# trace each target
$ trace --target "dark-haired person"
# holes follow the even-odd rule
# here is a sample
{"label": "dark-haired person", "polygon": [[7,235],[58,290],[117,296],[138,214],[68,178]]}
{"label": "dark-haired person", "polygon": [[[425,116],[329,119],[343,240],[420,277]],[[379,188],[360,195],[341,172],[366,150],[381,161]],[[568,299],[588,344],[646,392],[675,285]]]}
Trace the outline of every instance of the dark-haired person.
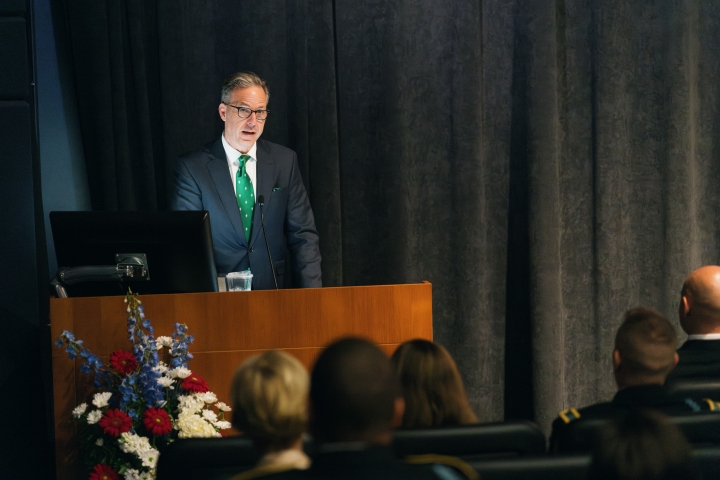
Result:
{"label": "dark-haired person", "polygon": [[[399,424],[402,417],[404,404],[399,383],[389,359],[378,347],[368,341],[357,338],[345,338],[330,345],[320,355],[311,374],[310,399],[310,431],[318,446],[318,451],[309,470],[287,472],[267,477],[269,479],[345,479],[350,480],[371,479],[446,480],[463,478],[458,471],[441,464],[409,465],[396,459],[390,447],[393,435],[393,427]],[[477,473],[458,460],[457,468],[468,467],[470,476]]]}
{"label": "dark-haired person", "polygon": [[398,347],[392,357],[392,361],[402,386],[405,405],[402,427],[406,428],[429,427],[452,425],[472,424],[478,421],[468,402],[462,380],[456,365],[449,353],[442,346],[423,339],[416,339],[404,343]]}
{"label": "dark-haired person", "polygon": [[307,409],[309,381],[307,372],[297,359],[286,353],[276,350],[269,350],[260,355],[248,359],[237,368],[234,374],[231,389],[231,399],[233,410],[232,423],[235,428],[251,438],[261,457],[256,468],[237,475],[231,480],[247,480],[261,477],[273,473],[296,469],[308,469],[311,460],[303,453],[302,436],[306,429],[308,420]]}
{"label": "dark-haired person", "polygon": [[563,410],[553,423],[550,443],[551,452],[573,451],[573,444],[567,437],[568,424],[590,418],[607,418],[627,411],[641,408],[654,409],[670,415],[678,415],[710,410],[709,403],[691,399],[679,400],[671,399],[664,386],[665,379],[678,362],[678,356],[676,352],[677,334],[672,324],[661,314],[651,309],[637,308],[626,312],[624,319],[616,334],[615,341],[615,348],[612,355],[614,374],[618,390],[612,401],[589,406],[578,410],[574,408]]}
{"label": "dark-haired person", "polygon": [[682,287],[679,308],[679,319],[681,327],[688,335],[687,341],[678,349],[679,363],[668,377],[668,381],[683,379],[701,380],[705,379],[720,380],[720,266],[708,265],[695,270],[686,279]]}
{"label": "dark-haired person", "polygon": [[689,480],[698,478],[691,465],[691,447],[678,427],[669,422],[665,415],[649,410],[640,410],[625,413],[609,420],[600,431],[598,441],[595,446],[587,480]]}
{"label": "dark-haired person", "polygon": [[174,193],[171,204],[173,210],[205,210],[209,212],[215,260],[218,274],[250,270],[253,274],[252,289],[271,289],[275,287],[262,228],[258,198],[264,197],[264,221],[279,288],[283,286],[286,267],[286,242],[293,261],[293,287],[321,287],[321,261],[318,236],[309,200],[302,181],[295,152],[282,146],[260,139],[269,114],[267,109],[269,94],[267,83],[252,72],[238,72],[224,80],[218,112],[225,125],[221,137],[205,146],[202,150],[187,154],[177,159],[174,165]]}

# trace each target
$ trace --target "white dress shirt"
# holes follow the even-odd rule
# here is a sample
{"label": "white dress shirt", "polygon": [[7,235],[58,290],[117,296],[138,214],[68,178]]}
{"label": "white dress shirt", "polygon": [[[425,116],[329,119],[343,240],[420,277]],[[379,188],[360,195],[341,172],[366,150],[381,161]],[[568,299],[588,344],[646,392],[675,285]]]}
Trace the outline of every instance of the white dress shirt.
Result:
{"label": "white dress shirt", "polygon": [[688,335],[688,340],[720,340],[720,333],[713,333],[709,334],[698,334]]}
{"label": "white dress shirt", "polygon": [[[233,187],[233,188],[237,197],[236,186],[236,175],[239,168],[239,158],[242,154],[231,146],[226,140],[223,132],[222,139],[222,143],[225,150]],[[251,158],[246,161],[246,172],[249,176],[251,180],[254,194],[256,194],[256,167],[257,157],[256,155],[257,145],[255,142],[247,153]]]}

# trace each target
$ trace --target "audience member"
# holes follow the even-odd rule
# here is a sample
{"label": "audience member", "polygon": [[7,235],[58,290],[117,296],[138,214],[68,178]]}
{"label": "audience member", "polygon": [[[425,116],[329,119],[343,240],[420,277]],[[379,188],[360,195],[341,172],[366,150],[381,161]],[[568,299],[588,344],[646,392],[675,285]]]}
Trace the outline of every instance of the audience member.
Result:
{"label": "audience member", "polygon": [[678,427],[669,422],[665,416],[657,412],[649,410],[641,410],[626,413],[608,421],[600,432],[598,441],[595,447],[587,480],[686,480],[694,478],[691,466],[691,447]]}
{"label": "audience member", "polygon": [[408,428],[466,424],[477,423],[477,418],[469,406],[461,377],[454,361],[444,347],[421,338],[403,343],[392,356],[392,361],[401,383],[405,404],[405,409],[402,421],[402,427]]}
{"label": "audience member", "polygon": [[667,380],[686,379],[707,379],[720,380],[720,266],[711,265],[702,267],[692,272],[685,281],[682,288],[679,309],[679,318],[681,327],[688,335],[688,339],[678,351],[679,357],[679,363],[669,376]]}
{"label": "audience member", "polygon": [[232,480],[243,480],[294,469],[307,469],[311,462],[302,450],[302,436],[306,429],[308,414],[307,408],[309,381],[307,372],[297,359],[281,351],[271,350],[260,355],[250,358],[239,366],[234,373],[231,390],[231,398],[233,409],[232,425],[251,438],[261,457],[256,468],[235,476]]}
{"label": "audience member", "polygon": [[615,348],[612,355],[614,374],[618,390],[612,401],[593,405],[577,410],[573,408],[562,411],[553,423],[551,439],[551,452],[571,450],[572,446],[567,436],[567,427],[571,422],[588,418],[605,418],[634,409],[645,408],[656,409],[668,414],[673,415],[697,412],[710,409],[705,402],[697,402],[691,399],[675,400],[670,397],[664,386],[667,375],[677,365],[678,357],[676,352],[677,334],[671,323],[662,315],[654,310],[643,308],[637,308],[627,312],[615,338]]}
{"label": "audience member", "polygon": [[318,451],[309,470],[286,472],[272,476],[273,479],[403,479],[460,479],[458,471],[440,464],[410,465],[396,459],[390,447],[394,427],[400,423],[403,414],[404,404],[399,383],[388,358],[378,347],[367,341],[356,338],[346,338],[331,344],[318,358],[311,376],[310,399],[310,431],[318,445]]}

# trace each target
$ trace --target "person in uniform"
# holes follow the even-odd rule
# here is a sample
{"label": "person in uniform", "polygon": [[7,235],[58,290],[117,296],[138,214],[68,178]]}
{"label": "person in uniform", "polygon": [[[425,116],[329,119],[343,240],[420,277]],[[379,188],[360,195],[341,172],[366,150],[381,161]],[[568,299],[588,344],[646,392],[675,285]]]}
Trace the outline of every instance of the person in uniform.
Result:
{"label": "person in uniform", "polygon": [[682,288],[679,309],[679,319],[681,327],[688,335],[688,339],[678,351],[679,357],[679,362],[677,366],[668,376],[668,381],[681,380],[720,380],[720,266],[710,265],[699,268],[692,272],[685,281]]}
{"label": "person in uniform", "polygon": [[710,400],[678,399],[671,398],[664,386],[665,379],[678,362],[677,345],[677,333],[668,319],[658,312],[648,308],[637,308],[626,312],[623,322],[616,333],[614,350],[612,356],[613,368],[618,390],[612,401],[595,404],[581,409],[572,408],[561,411],[553,423],[550,441],[550,451],[556,453],[577,451],[589,445],[576,445],[572,430],[576,427],[575,422],[580,422],[586,419],[603,419],[640,409],[653,409],[669,415],[680,415],[719,409],[716,403]]}

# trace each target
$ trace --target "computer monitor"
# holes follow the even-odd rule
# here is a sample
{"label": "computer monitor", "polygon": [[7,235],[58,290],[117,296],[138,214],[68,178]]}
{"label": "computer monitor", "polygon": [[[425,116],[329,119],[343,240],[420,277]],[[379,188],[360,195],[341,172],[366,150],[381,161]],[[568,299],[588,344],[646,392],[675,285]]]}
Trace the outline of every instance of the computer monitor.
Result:
{"label": "computer monitor", "polygon": [[206,211],[102,212],[64,212],[57,211],[49,213],[57,259],[58,267],[102,266],[116,265],[116,254],[146,254],[149,280],[91,281],[65,286],[69,297],[90,296],[124,295],[129,287],[137,294],[154,294],[208,292],[218,291],[216,268],[214,258],[209,215]]}

